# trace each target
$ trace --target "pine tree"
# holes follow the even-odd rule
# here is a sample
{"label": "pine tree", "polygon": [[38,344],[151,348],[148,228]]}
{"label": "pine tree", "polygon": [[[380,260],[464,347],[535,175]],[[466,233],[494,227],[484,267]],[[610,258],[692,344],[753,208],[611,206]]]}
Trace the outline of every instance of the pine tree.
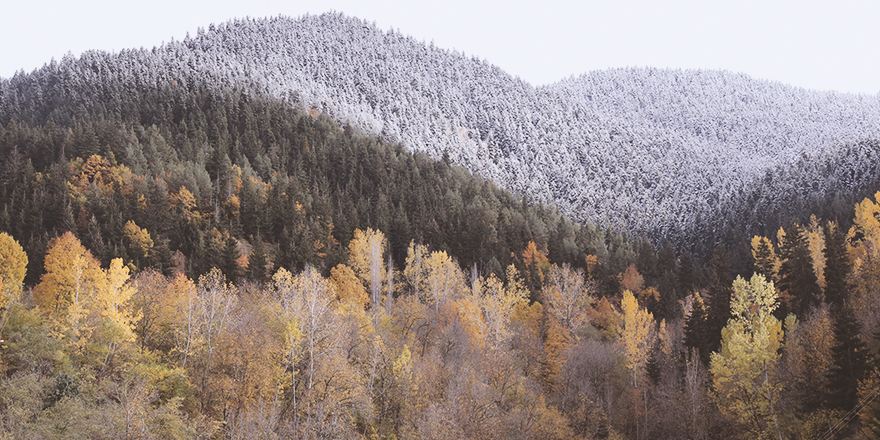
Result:
{"label": "pine tree", "polygon": [[225,241],[225,245],[223,249],[222,260],[222,269],[224,274],[231,284],[237,281],[240,271],[238,261],[241,255],[238,249],[237,240],[230,236]]}
{"label": "pine tree", "polygon": [[824,250],[825,260],[825,301],[833,307],[842,307],[849,291],[849,287],[847,281],[847,276],[850,269],[849,257],[846,251],[845,237],[837,224],[829,221],[824,231],[825,237],[825,246]]}
{"label": "pine tree", "polygon": [[247,275],[251,280],[263,283],[268,282],[267,269],[267,256],[265,250],[265,246],[259,233],[253,240],[253,247],[248,260]]}
{"label": "pine tree", "polygon": [[858,392],[859,382],[864,379],[868,371],[868,351],[866,345],[860,336],[861,326],[848,306],[832,307],[834,342],[832,349],[832,359],[833,365],[827,375],[829,393],[826,397],[826,401],[829,408],[847,411],[855,407],[858,402]]}
{"label": "pine tree", "polygon": [[692,301],[692,309],[686,320],[684,330],[685,337],[684,342],[686,347],[697,349],[701,360],[704,365],[708,365],[710,358],[710,351],[709,341],[708,316],[702,297],[699,293],[695,293],[691,295]]}
{"label": "pine tree", "polygon": [[698,284],[697,277],[696,264],[692,255],[686,248],[681,255],[678,274],[678,288],[681,295],[686,296],[693,292],[694,286]]}
{"label": "pine tree", "polygon": [[821,293],[817,278],[815,274],[805,232],[799,223],[793,223],[785,234],[784,242],[780,246],[780,252],[784,258],[779,269],[779,281],[778,286],[783,298],[783,303],[777,313],[777,317],[784,316],[791,312],[802,318],[813,308],[819,305]]}
{"label": "pine tree", "polygon": [[777,265],[778,261],[772,244],[768,238],[761,236],[754,236],[752,240],[752,254],[756,271],[762,274],[770,280],[777,281]]}
{"label": "pine tree", "polygon": [[159,239],[151,256],[151,265],[158,270],[165,276],[171,276],[174,271],[173,255],[169,246],[169,240],[163,237]]}
{"label": "pine tree", "polygon": [[731,287],[733,280],[730,259],[726,249],[722,244],[715,248],[711,262],[712,272],[710,284],[708,288],[708,309],[706,327],[707,327],[706,344],[709,352],[718,351],[721,347],[721,332],[730,317],[730,304],[732,291]]}

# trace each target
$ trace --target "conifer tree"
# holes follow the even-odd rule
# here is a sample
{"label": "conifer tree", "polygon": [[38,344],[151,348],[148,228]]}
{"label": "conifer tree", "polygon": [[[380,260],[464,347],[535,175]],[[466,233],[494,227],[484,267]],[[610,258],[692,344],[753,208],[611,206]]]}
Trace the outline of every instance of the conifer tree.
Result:
{"label": "conifer tree", "polygon": [[238,249],[237,240],[231,236],[225,239],[222,257],[222,269],[224,274],[229,282],[234,283],[237,281],[240,271],[238,261],[241,255]]}
{"label": "conifer tree", "polygon": [[842,307],[849,292],[847,277],[850,268],[849,258],[846,249],[845,238],[836,222],[829,222],[824,230],[825,238],[825,246],[824,250],[825,260],[825,268],[824,272],[825,278],[825,301],[833,307]]}
{"label": "conifer tree", "polygon": [[681,255],[678,274],[678,288],[681,295],[686,296],[692,293],[694,289],[694,286],[698,285],[696,266],[693,255],[689,251],[685,249]]}
{"label": "conifer tree", "polygon": [[821,294],[803,227],[797,223],[793,223],[786,232],[784,241],[780,246],[780,253],[784,258],[779,269],[779,280],[778,287],[783,294],[783,298],[789,300],[787,305],[784,300],[777,317],[782,316],[788,313],[793,313],[802,318],[814,307],[819,306]]}
{"label": "conifer tree", "polygon": [[752,254],[756,271],[762,274],[770,280],[777,281],[777,269],[778,261],[772,244],[768,238],[761,236],[754,236],[751,243],[752,247]]}
{"label": "conifer tree", "polygon": [[731,273],[731,266],[729,254],[723,245],[719,245],[715,250],[711,261],[712,273],[708,290],[709,294],[707,320],[706,324],[707,330],[706,343],[709,352],[719,351],[721,345],[721,332],[730,317],[730,304],[732,291],[731,287],[733,280]]}
{"label": "conifer tree", "polygon": [[249,279],[263,283],[267,283],[269,279],[267,273],[267,256],[265,250],[265,246],[259,233],[253,240],[253,247],[248,258],[247,275]]}
{"label": "conifer tree", "polygon": [[832,359],[833,365],[827,375],[829,393],[826,397],[826,401],[829,408],[847,411],[855,407],[858,402],[858,393],[859,383],[868,372],[869,360],[867,347],[860,337],[861,326],[848,306],[832,306],[834,341],[832,348]]}
{"label": "conifer tree", "polygon": [[684,329],[685,338],[684,342],[686,347],[692,348],[698,351],[700,359],[704,365],[709,365],[710,354],[709,339],[710,333],[708,327],[708,317],[704,302],[701,295],[696,292],[691,295],[692,312],[687,316]]}

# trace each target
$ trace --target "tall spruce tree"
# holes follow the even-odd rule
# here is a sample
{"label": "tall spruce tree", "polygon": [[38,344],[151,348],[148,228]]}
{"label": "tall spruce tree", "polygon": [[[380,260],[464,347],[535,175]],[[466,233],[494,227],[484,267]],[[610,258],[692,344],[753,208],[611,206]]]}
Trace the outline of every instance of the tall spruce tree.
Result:
{"label": "tall spruce tree", "polygon": [[267,270],[267,256],[265,250],[265,246],[259,233],[253,240],[253,247],[248,259],[247,273],[247,277],[252,280],[264,283],[268,281]]}
{"label": "tall spruce tree", "polygon": [[715,248],[711,262],[712,270],[710,282],[708,289],[709,296],[708,300],[707,327],[708,332],[706,341],[708,352],[718,351],[721,347],[721,331],[727,324],[730,314],[730,304],[733,280],[730,257],[726,249],[722,244]]}
{"label": "tall spruce tree", "polygon": [[824,294],[826,303],[834,307],[842,307],[849,290],[847,280],[847,276],[850,269],[849,259],[845,243],[845,237],[838,225],[834,222],[828,222],[824,230],[825,246],[824,250],[825,262],[824,276],[825,278],[825,289]]}
{"label": "tall spruce tree", "polygon": [[832,359],[833,365],[826,375],[829,391],[826,397],[826,403],[829,408],[848,411],[855,407],[858,402],[858,391],[859,383],[865,376],[868,371],[869,363],[868,351],[860,336],[861,326],[848,306],[832,307],[834,342],[832,349]]}
{"label": "tall spruce tree", "polygon": [[237,282],[240,270],[239,268],[238,261],[241,255],[238,249],[237,240],[231,236],[226,239],[222,255],[222,270],[229,282],[233,283]]}
{"label": "tall spruce tree", "polygon": [[763,274],[770,281],[778,282],[776,267],[777,260],[773,246],[768,238],[759,236],[755,236],[752,240],[752,253],[754,260],[754,265],[757,272]]}
{"label": "tall spruce tree", "polygon": [[780,245],[780,253],[784,259],[779,269],[779,278],[778,289],[782,293],[783,301],[782,307],[777,310],[777,317],[782,319],[791,312],[800,317],[804,317],[813,308],[820,304],[821,292],[814,270],[806,235],[802,226],[795,221],[786,232],[784,241]]}
{"label": "tall spruce tree", "polygon": [[687,317],[685,324],[684,331],[685,338],[684,343],[686,347],[696,349],[699,354],[700,359],[705,366],[709,366],[710,356],[709,337],[710,333],[708,326],[708,317],[704,302],[701,295],[695,292],[691,295],[692,301],[692,307],[691,312]]}

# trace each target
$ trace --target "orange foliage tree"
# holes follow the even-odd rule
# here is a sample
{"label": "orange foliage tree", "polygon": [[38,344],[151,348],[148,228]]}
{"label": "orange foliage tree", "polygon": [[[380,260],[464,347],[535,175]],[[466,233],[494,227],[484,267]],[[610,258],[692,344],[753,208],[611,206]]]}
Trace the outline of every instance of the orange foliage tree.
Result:
{"label": "orange foliage tree", "polygon": [[70,330],[75,340],[78,336],[81,321],[86,312],[85,301],[101,280],[102,274],[99,263],[71,232],[66,233],[50,242],[44,265],[46,272],[33,292],[35,304],[43,313],[62,325],[62,330]]}
{"label": "orange foliage tree", "polygon": [[28,260],[27,256],[18,242],[5,232],[0,233],[0,311],[4,308],[11,299],[17,298],[21,290]]}

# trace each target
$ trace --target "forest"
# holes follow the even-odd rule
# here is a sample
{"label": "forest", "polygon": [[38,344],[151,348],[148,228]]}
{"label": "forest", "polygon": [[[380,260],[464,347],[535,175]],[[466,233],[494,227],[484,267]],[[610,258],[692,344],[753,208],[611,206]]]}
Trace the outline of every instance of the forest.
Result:
{"label": "forest", "polygon": [[[860,201],[846,220],[807,218],[741,244],[751,252],[743,258],[719,245],[708,258],[613,230],[575,222],[553,208],[510,193],[444,160],[435,160],[280,101],[233,90],[220,94],[168,86],[157,92],[132,93],[124,109],[95,114],[62,110],[38,116],[25,114],[0,125],[0,231],[0,434],[12,438],[713,438],[876,437],[880,432],[880,402],[875,403],[880,326],[879,293],[880,194]],[[745,269],[735,268],[737,258],[749,260]]]}
{"label": "forest", "polygon": [[880,438],[880,124],[880,101],[867,97],[803,91],[727,73],[631,69],[593,73],[536,89],[490,65],[336,13],[318,17],[236,20],[150,50],[88,52],[0,82],[0,438],[240,439],[251,438],[710,439]]}
{"label": "forest", "polygon": [[[304,112],[311,110],[413,152],[461,166],[507,190],[554,206],[573,220],[613,228],[708,257],[719,242],[745,256],[751,235],[770,235],[793,220],[805,221],[811,214],[830,219],[852,219],[852,207],[880,186],[880,97],[811,91],[728,72],[635,68],[597,71],[537,88],[482,60],[449,50],[338,12],[314,16],[235,19],[153,48],[128,49],[115,53],[93,51],[52,61],[37,70],[0,81],[0,122],[22,121],[32,126],[46,124],[52,112],[106,119],[142,112],[147,118],[140,125],[151,127],[153,113],[171,104],[158,100],[169,86],[220,96],[232,89],[284,101]],[[272,140],[260,139],[266,149]]]}

